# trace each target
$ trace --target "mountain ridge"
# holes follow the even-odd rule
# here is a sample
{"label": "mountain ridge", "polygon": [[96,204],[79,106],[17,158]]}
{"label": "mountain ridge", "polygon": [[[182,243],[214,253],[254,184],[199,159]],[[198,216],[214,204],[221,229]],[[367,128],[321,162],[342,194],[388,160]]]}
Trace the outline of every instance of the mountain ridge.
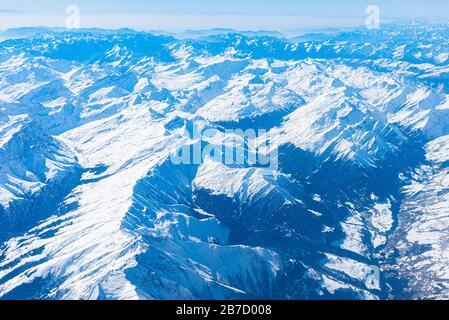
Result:
{"label": "mountain ridge", "polygon": [[[388,26],[378,31],[359,30],[339,33],[327,39],[296,42],[281,38],[230,33],[187,40],[126,30],[106,31],[51,32],[0,43],[0,186],[1,194],[0,225],[7,224],[10,206],[28,224],[21,228],[13,224],[7,234],[0,234],[0,298],[37,299],[328,299],[391,299],[404,297],[402,280],[413,297],[422,299],[448,296],[440,280],[446,259],[437,257],[445,248],[437,241],[428,241],[433,236],[444,241],[445,183],[449,108],[446,74],[447,25]],[[246,163],[228,164],[209,153],[198,163],[173,164],[173,155],[183,148],[197,145],[192,128],[210,131],[199,143],[205,149],[236,142],[235,129],[262,129],[254,149],[240,145],[247,158],[255,150],[278,151],[278,166],[266,168]],[[420,232],[418,221],[432,221],[432,214],[439,218],[440,228],[433,226]],[[416,272],[406,258],[436,262]],[[22,172],[22,193],[7,193],[18,185],[15,172]],[[36,218],[31,220],[20,204],[30,207]],[[426,215],[426,202],[434,208]]]}

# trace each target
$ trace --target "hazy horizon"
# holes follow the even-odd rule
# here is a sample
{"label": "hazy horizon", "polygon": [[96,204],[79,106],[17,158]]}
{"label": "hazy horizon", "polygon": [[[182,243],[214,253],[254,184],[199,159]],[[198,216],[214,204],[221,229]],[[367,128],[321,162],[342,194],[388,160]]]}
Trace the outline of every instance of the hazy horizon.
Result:
{"label": "hazy horizon", "polygon": [[239,30],[259,30],[282,31],[302,29],[345,27],[354,27],[363,25],[367,17],[366,8],[371,5],[379,7],[381,23],[413,18],[449,18],[449,2],[442,0],[430,0],[425,3],[417,0],[396,0],[392,1],[380,0],[375,1],[355,0],[334,1],[326,0],[307,1],[295,0],[262,1],[249,0],[242,2],[231,0],[225,3],[213,0],[193,0],[189,1],[173,0],[165,2],[134,0],[129,1],[125,4],[118,2],[108,2],[104,0],[90,1],[83,0],[75,1],[63,1],[47,0],[36,2],[28,0],[20,0],[13,2],[0,0],[0,30],[22,27],[35,27],[39,26],[56,27],[64,27],[67,19],[66,8],[70,5],[76,5],[80,11],[80,28],[103,28],[108,29],[131,28],[137,30],[190,30],[221,28],[229,28]]}

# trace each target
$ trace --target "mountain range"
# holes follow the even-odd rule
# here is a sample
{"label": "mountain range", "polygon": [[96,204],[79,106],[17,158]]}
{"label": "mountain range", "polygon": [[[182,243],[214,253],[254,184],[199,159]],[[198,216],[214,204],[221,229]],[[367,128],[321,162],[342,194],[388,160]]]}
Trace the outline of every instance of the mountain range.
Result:
{"label": "mountain range", "polygon": [[[240,33],[227,30],[180,37],[127,30],[46,30],[0,43],[0,299],[409,299],[449,299],[449,245],[449,24],[444,22],[384,25],[380,30],[356,30],[287,39],[277,34]],[[277,166],[269,168],[248,163],[229,165],[208,154],[200,163],[173,164],[172,157],[180,148],[192,145],[192,127],[213,129],[215,133],[200,142],[210,147],[224,142],[228,130],[264,130],[257,142],[277,151]]]}

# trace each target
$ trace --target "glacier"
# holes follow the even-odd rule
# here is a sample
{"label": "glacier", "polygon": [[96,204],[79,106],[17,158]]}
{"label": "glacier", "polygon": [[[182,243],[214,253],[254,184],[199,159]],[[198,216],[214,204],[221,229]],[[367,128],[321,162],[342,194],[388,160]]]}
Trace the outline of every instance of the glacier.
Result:
{"label": "glacier", "polygon": [[[449,299],[449,82],[449,24],[441,21],[384,25],[380,30],[357,29],[326,35],[287,38],[277,33],[241,33],[230,30],[199,32],[182,36],[122,30],[79,29],[74,31],[45,29],[18,32],[19,36],[0,42],[0,299],[105,299],[116,300],[153,299]],[[209,155],[199,163],[174,164],[171,157],[182,147],[193,143],[188,134],[194,126],[216,130],[203,143],[209,147],[225,142],[227,129],[265,129],[257,141],[262,145],[268,141],[278,155],[278,166],[269,168],[256,165],[228,165]]]}

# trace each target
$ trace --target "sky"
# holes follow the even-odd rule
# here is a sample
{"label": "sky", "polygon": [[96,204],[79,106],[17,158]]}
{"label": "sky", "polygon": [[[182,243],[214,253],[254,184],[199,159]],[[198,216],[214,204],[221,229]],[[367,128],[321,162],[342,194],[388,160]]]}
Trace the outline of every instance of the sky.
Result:
{"label": "sky", "polygon": [[381,22],[388,22],[399,19],[438,17],[449,18],[449,0],[284,0],[129,0],[125,1],[103,0],[13,0],[0,0],[0,30],[18,27],[40,26],[65,27],[67,19],[66,8],[70,5],[76,5],[80,11],[80,27],[120,28],[127,27],[139,30],[172,30],[226,28],[232,28],[242,30],[277,30],[281,31],[298,29],[355,26],[363,25],[367,17],[366,8],[370,5],[379,6]]}

